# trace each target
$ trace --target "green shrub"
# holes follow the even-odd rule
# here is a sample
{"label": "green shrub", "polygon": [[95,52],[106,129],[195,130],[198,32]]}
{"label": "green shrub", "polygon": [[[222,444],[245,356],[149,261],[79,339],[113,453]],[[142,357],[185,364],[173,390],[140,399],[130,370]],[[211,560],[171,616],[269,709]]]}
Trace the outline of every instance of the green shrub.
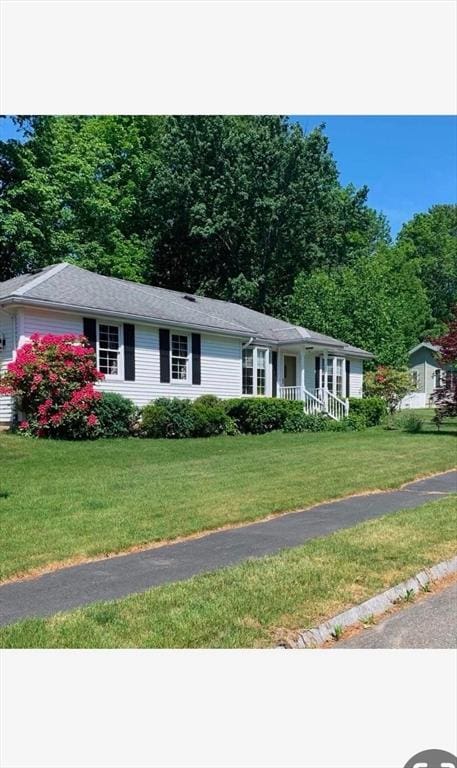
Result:
{"label": "green shrub", "polygon": [[398,420],[400,426],[402,430],[411,433],[417,433],[421,431],[423,425],[423,421],[417,414],[411,413],[405,413],[400,416]]}
{"label": "green shrub", "polygon": [[340,422],[334,421],[324,414],[307,414],[302,411],[299,413],[291,413],[286,419],[284,423],[283,430],[285,432],[302,432],[306,431],[315,432],[328,431],[333,429],[337,430]]}
{"label": "green shrub", "polygon": [[208,399],[214,396],[208,395],[198,399],[192,404],[194,422],[193,427],[193,435],[197,437],[207,437],[220,434],[236,434],[236,429],[233,419],[227,414],[222,402],[215,398],[215,402]]}
{"label": "green shrub", "polygon": [[307,431],[307,415],[303,412],[297,412],[289,415],[286,418],[283,425],[283,432],[291,433]]}
{"label": "green shrub", "polygon": [[344,418],[340,423],[344,425],[346,431],[361,431],[367,428],[368,424],[366,415],[362,412],[352,412],[350,411],[347,417]]}
{"label": "green shrub", "polygon": [[285,420],[283,428],[283,432],[325,432],[332,428],[332,424],[338,424],[338,422],[331,419],[323,413],[318,413],[314,414],[306,413],[302,410],[301,413],[291,413]]}
{"label": "green shrub", "polygon": [[138,410],[132,401],[117,393],[111,392],[107,392],[96,402],[94,410],[98,420],[98,435],[102,437],[124,437],[134,433],[134,426],[138,416]]}
{"label": "green shrub", "polygon": [[194,428],[194,410],[190,401],[185,399],[171,398],[160,398],[143,408],[141,416],[141,429],[144,436],[156,438],[184,438],[189,437],[193,434]]}
{"label": "green shrub", "polygon": [[352,398],[349,399],[349,413],[356,414],[363,414],[365,418],[367,427],[375,426],[380,424],[386,416],[387,410],[386,402],[382,397],[372,396],[374,397]]}
{"label": "green shrub", "polygon": [[327,425],[325,426],[325,430],[331,432],[344,432],[351,431],[347,422],[347,417],[345,417],[338,421],[328,418],[327,421]]}
{"label": "green shrub", "polygon": [[247,397],[223,401],[226,412],[234,421],[239,431],[243,433],[262,434],[273,430],[282,429],[287,418],[293,414],[303,413],[303,403],[299,401],[290,401],[277,398],[257,397]]}
{"label": "green shrub", "polygon": [[204,405],[211,406],[222,405],[222,400],[213,394],[205,394],[200,396],[194,400],[194,405]]}

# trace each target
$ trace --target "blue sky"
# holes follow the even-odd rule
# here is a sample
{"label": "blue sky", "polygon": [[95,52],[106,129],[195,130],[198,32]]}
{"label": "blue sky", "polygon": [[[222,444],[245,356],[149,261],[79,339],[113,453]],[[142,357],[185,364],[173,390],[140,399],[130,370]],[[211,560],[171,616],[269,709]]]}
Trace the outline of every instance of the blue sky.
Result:
{"label": "blue sky", "polygon": [[390,223],[393,237],[404,223],[416,213],[425,211],[436,203],[457,203],[457,118],[453,116],[326,116],[294,117],[307,132],[322,122],[326,122],[326,132],[330,140],[330,148],[337,162],[341,182],[345,185],[352,182],[358,187],[365,184],[370,188],[369,203],[373,208],[383,211]]}
{"label": "blue sky", "polygon": [[[390,223],[393,237],[404,223],[416,213],[425,211],[435,203],[457,203],[457,117],[450,116],[291,116],[291,120],[298,120],[306,132],[322,122],[326,122],[326,132],[330,140],[330,147],[339,168],[341,181],[344,185],[351,183],[358,187],[365,184],[370,188],[369,203],[372,207],[385,213]],[[7,139],[16,136],[13,124],[8,120],[0,120],[0,138]]]}

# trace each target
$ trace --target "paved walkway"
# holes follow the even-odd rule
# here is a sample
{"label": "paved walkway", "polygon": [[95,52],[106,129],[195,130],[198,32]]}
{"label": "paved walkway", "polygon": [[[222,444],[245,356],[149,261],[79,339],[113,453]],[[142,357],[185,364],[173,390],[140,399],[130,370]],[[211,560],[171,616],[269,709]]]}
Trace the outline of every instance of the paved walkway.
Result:
{"label": "paved walkway", "polygon": [[101,600],[109,600],[144,591],[152,587],[189,578],[195,575],[237,564],[247,559],[273,554],[285,548],[297,547],[309,539],[323,536],[399,509],[414,508],[439,497],[457,491],[457,471],[451,471],[438,476],[413,482],[399,490],[352,497],[339,501],[321,504],[311,509],[279,516],[263,522],[254,523],[234,529],[211,533],[201,538],[162,546],[140,552],[108,558],[100,561],[64,568],[31,580],[11,583],[0,587],[0,626],[30,616],[46,616]]}
{"label": "paved walkway", "polygon": [[340,641],[332,647],[341,648],[432,648],[440,649],[447,648],[457,648],[457,582],[435,594],[431,594],[416,604],[409,605],[373,627],[346,640]]}

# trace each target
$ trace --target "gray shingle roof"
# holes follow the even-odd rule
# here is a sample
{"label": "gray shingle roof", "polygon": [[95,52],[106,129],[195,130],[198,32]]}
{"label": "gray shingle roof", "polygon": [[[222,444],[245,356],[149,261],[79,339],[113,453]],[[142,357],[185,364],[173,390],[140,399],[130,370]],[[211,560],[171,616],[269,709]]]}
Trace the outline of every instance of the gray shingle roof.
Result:
{"label": "gray shingle roof", "polygon": [[90,313],[102,312],[125,317],[143,318],[148,321],[168,322],[246,337],[254,336],[258,340],[280,344],[303,343],[325,345],[353,353],[357,356],[372,357],[369,353],[328,336],[300,327],[233,303],[132,282],[97,274],[71,264],[63,263],[48,267],[37,273],[19,276],[0,284],[0,301],[6,300],[10,303],[38,303],[51,306],[66,306]]}

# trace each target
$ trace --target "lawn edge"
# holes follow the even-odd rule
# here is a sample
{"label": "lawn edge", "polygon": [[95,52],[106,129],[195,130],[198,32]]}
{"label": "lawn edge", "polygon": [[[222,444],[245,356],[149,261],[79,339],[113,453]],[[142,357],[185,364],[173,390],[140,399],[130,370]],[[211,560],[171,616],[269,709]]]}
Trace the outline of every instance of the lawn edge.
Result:
{"label": "lawn edge", "polygon": [[269,513],[265,516],[237,523],[232,523],[205,529],[196,533],[134,545],[125,549],[112,551],[90,557],[79,556],[52,562],[40,567],[21,572],[0,581],[0,587],[13,583],[31,580],[69,567],[103,561],[107,559],[126,556],[132,554],[156,549],[184,542],[203,538],[217,532],[233,530],[258,524],[287,515],[310,511],[321,505],[338,502],[352,498],[362,497],[380,493],[388,493],[401,490],[406,486],[417,481],[443,475],[457,470],[457,465],[438,472],[420,473],[407,480],[398,486],[394,485],[383,488],[372,488],[328,498],[319,501],[309,506]]}
{"label": "lawn edge", "polygon": [[[279,643],[277,647],[285,649],[310,649],[327,646],[334,637],[333,633],[336,627],[341,627],[344,633],[344,639],[348,636],[347,632],[360,626],[361,620],[369,616],[379,618],[392,612],[400,604],[403,608],[405,596],[411,591],[415,597],[423,591],[425,586],[433,584],[438,585],[442,582],[454,580],[457,575],[457,555],[452,558],[429,567],[424,568],[413,576],[357,605],[350,608],[334,616],[317,626],[310,629],[290,632],[288,638]],[[332,642],[332,647],[336,647],[336,643]]]}

